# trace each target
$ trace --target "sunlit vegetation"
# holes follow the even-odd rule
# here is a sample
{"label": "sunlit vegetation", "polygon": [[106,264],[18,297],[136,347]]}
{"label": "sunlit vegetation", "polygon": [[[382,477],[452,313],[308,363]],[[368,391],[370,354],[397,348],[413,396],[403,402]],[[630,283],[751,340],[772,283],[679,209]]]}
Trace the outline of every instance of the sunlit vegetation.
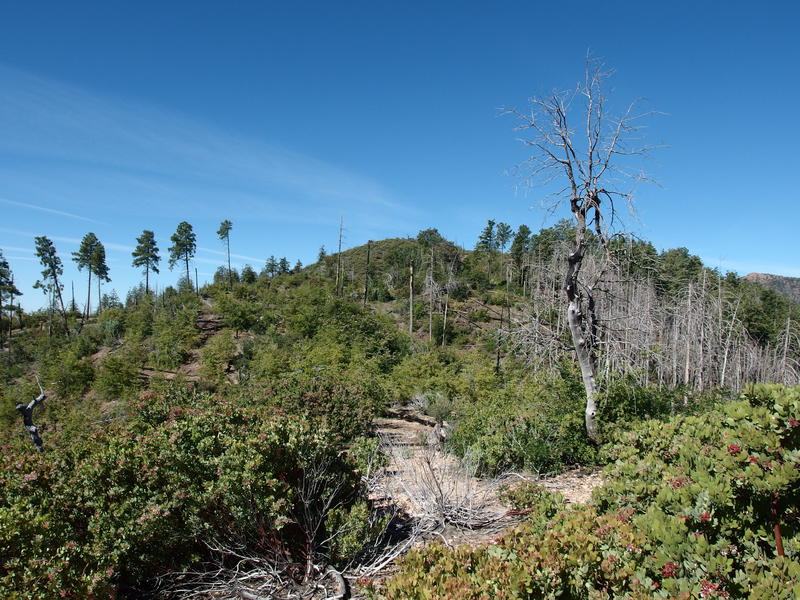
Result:
{"label": "sunlit vegetation", "polygon": [[[273,257],[261,270],[220,268],[212,283],[196,289],[189,268],[196,240],[188,222],[173,235],[170,257],[183,279],[156,294],[148,282],[158,263],[156,241],[144,231],[133,259],[145,282],[120,299],[102,295],[94,313],[62,305],[59,255],[48,238],[37,238],[49,308],[29,314],[19,309],[7,261],[1,267],[0,439],[3,443],[0,516],[0,595],[11,598],[132,597],[167,592],[178,574],[226,563],[224,548],[268,561],[286,580],[307,581],[319,565],[343,568],[364,556],[386,524],[365,491],[365,474],[376,468],[374,423],[389,407],[408,406],[453,429],[443,447],[485,476],[516,469],[545,475],[573,466],[605,466],[607,481],[587,507],[566,508],[562,499],[533,486],[506,490],[506,502],[530,513],[526,523],[487,546],[453,549],[437,544],[407,554],[396,577],[369,587],[375,598],[512,598],[791,597],[798,592],[798,499],[800,306],[757,283],[708,269],[685,249],[658,252],[646,242],[623,238],[612,243],[614,282],[598,300],[609,319],[599,333],[599,444],[587,440],[583,422],[583,388],[563,319],[561,265],[573,232],[566,221],[538,232],[490,222],[471,251],[460,248],[429,228],[414,239],[383,240],[333,255],[320,251],[320,262],[304,267]],[[40,382],[48,398],[32,414],[45,448],[37,453],[15,407],[40,395]],[[87,235],[86,251],[76,257],[98,283],[110,277],[94,254],[99,241]],[[227,245],[232,224],[223,222],[218,236]],[[591,245],[584,269],[591,273],[596,247]]]}

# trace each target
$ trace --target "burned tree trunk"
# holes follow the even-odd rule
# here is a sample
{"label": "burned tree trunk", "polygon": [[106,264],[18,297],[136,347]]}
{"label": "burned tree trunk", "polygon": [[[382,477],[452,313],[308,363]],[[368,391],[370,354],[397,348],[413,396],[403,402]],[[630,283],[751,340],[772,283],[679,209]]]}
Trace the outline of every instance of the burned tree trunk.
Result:
{"label": "burned tree trunk", "polygon": [[[581,268],[590,241],[606,249],[608,224],[613,224],[616,213],[615,200],[631,201],[631,194],[621,189],[619,177],[640,180],[645,177],[629,163],[632,157],[646,154],[650,148],[640,145],[640,120],[651,113],[636,114],[637,102],[631,103],[623,114],[616,119],[607,113],[607,99],[604,93],[604,81],[610,74],[602,62],[587,56],[584,80],[573,90],[555,91],[547,97],[532,99],[530,110],[523,112],[514,110],[508,111],[520,120],[517,130],[526,131],[528,136],[521,141],[530,149],[531,154],[518,168],[527,186],[548,185],[558,179],[561,188],[549,208],[554,211],[563,203],[568,204],[576,225],[575,245],[568,256],[564,286],[567,300],[567,321],[586,394],[585,420],[587,435],[591,441],[597,442],[597,399],[596,360],[598,323],[592,287],[601,280],[604,268],[593,285],[588,285],[581,279]],[[581,107],[574,126],[572,112],[579,103]],[[601,210],[601,200],[608,200],[608,205]]]}
{"label": "burned tree trunk", "polygon": [[45,393],[40,384],[40,395],[38,396],[28,404],[18,403],[15,406],[16,410],[21,414],[24,426],[28,432],[34,445],[39,452],[43,452],[43,444],[38,429],[33,422],[33,411],[37,405],[44,401],[46,397]]}
{"label": "burned tree trunk", "polygon": [[568,256],[568,266],[564,289],[568,299],[567,316],[567,321],[580,370],[586,396],[585,413],[585,424],[587,435],[591,441],[597,442],[597,389],[594,333],[586,328],[588,324],[596,321],[593,315],[587,316],[584,312],[583,305],[585,304],[589,310],[593,310],[594,303],[589,292],[581,291],[579,280],[579,274],[585,252],[585,241],[579,241],[577,249]]}

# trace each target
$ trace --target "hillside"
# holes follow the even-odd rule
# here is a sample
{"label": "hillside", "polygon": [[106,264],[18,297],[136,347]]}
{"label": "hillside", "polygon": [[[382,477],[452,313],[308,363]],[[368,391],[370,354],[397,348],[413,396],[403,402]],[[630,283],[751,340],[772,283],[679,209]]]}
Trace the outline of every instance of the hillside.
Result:
{"label": "hillside", "polygon": [[751,281],[772,289],[795,302],[800,304],[800,278],[761,273],[751,273],[743,277],[747,280]]}
{"label": "hillside", "polygon": [[[733,523],[729,503],[759,516],[764,498],[707,497],[682,479],[698,455],[742,469],[758,490],[778,459],[773,448],[795,449],[796,417],[775,438],[754,440],[733,459],[746,427],[719,412],[754,380],[796,384],[800,378],[799,307],[750,280],[719,276],[682,248],[658,253],[650,244],[630,241],[612,248],[614,263],[601,267],[602,253],[591,250],[584,269],[589,276],[609,270],[608,286],[595,294],[600,323],[601,440],[595,445],[585,436],[583,387],[564,322],[563,272],[570,234],[564,224],[532,234],[521,227],[508,253],[493,243],[480,250],[462,250],[431,229],[416,238],[378,240],[295,270],[218,271],[213,283],[196,290],[186,282],[153,294],[138,286],[122,301],[109,297],[85,323],[79,311],[20,313],[0,324],[2,399],[0,442],[4,448],[0,490],[9,505],[0,512],[1,597],[49,598],[63,596],[108,598],[177,597],[336,597],[347,581],[380,598],[408,597],[418,571],[413,561],[450,560],[431,540],[476,545],[474,584],[482,587],[494,578],[481,545],[499,539],[512,573],[521,566],[511,558],[552,518],[570,529],[604,530],[635,508],[648,515],[642,526],[655,529],[690,513],[719,548],[764,522]],[[638,439],[657,461],[690,444],[690,437],[722,451],[712,455],[688,451],[671,479],[679,509],[639,497],[631,508],[615,500],[647,485],[659,490],[663,481],[638,481],[649,470],[630,465],[629,441]],[[675,557],[631,558],[625,565],[645,570],[650,581],[677,560],[692,564],[702,547],[674,545],[689,534],[681,530],[670,538]],[[754,421],[772,418],[757,407],[784,402],[787,416],[796,414],[795,391],[776,385],[734,412]],[[767,480],[787,500],[784,539],[793,553],[797,516],[790,508],[798,475],[788,457],[780,478]],[[30,410],[45,450],[38,453],[14,403],[24,406],[38,395],[41,381],[47,399]],[[551,556],[568,556],[582,567],[593,564],[583,541],[570,535],[573,546]],[[770,546],[741,548],[742,561],[772,568]],[[414,547],[431,548],[432,554],[410,553],[397,579],[380,583],[397,559]],[[749,589],[732,565],[719,567],[737,582],[711,581],[723,590]],[[447,597],[445,580],[422,582],[422,597]],[[661,543],[656,535],[623,528],[636,547]],[[603,480],[598,469],[606,464],[610,475],[589,508],[577,508]],[[697,426],[697,416],[712,424],[724,419],[731,432]],[[686,571],[682,585],[702,585],[702,572]],[[731,489],[727,479],[706,487]],[[54,550],[63,560],[55,564],[47,559]],[[639,589],[625,578],[619,589]],[[617,556],[627,544],[609,546]]]}

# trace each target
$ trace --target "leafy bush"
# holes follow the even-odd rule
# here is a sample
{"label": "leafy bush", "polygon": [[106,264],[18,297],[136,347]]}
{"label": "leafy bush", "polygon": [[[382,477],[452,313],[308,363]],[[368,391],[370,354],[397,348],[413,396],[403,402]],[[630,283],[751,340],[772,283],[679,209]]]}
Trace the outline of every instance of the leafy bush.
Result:
{"label": "leafy bush", "polygon": [[121,307],[112,307],[103,311],[98,318],[98,322],[97,327],[101,335],[103,344],[110,345],[117,343],[121,340],[125,332],[125,321],[126,317],[125,312]]}
{"label": "leafy bush", "polygon": [[60,354],[60,360],[49,368],[46,377],[46,381],[51,382],[58,396],[62,398],[75,398],[84,394],[91,386],[95,376],[95,370],[90,358],[79,358],[75,352],[68,350]]}
{"label": "leafy bush", "polygon": [[583,418],[583,397],[580,385],[569,373],[559,376],[544,376],[514,383],[488,393],[483,392],[476,401],[462,402],[456,409],[457,425],[448,442],[450,449],[460,456],[469,456],[477,465],[481,472],[496,473],[512,468],[522,467],[537,472],[553,471],[572,464],[591,464],[595,459],[595,449],[586,439]]}
{"label": "leafy bush", "polygon": [[209,339],[205,346],[200,350],[200,373],[203,378],[208,381],[217,384],[223,384],[226,380],[226,371],[228,367],[233,361],[237,351],[236,344],[230,331],[225,331]]}
{"label": "leafy bush", "polygon": [[139,303],[128,308],[126,312],[126,334],[130,340],[137,342],[149,337],[153,333],[154,311],[153,301],[150,296],[144,296]]}
{"label": "leafy bush", "polygon": [[[356,470],[325,430],[296,419],[223,403],[209,397],[184,391],[160,396],[151,391],[142,393],[137,419],[117,431],[100,432],[62,447],[53,438],[53,448],[44,454],[5,451],[1,457],[0,484],[4,501],[0,509],[0,595],[9,598],[24,598],[115,597],[120,585],[144,586],[162,572],[185,568],[204,557],[204,540],[244,544],[251,552],[277,552],[302,562],[305,548],[311,547],[342,559],[354,553],[356,532],[364,530],[366,518]],[[327,544],[326,518],[330,524],[349,528],[335,548]],[[317,515],[322,526],[309,522],[309,515]],[[327,507],[338,507],[336,516],[328,513]]]}
{"label": "leafy bush", "polygon": [[257,313],[256,307],[252,299],[243,300],[239,300],[227,294],[219,294],[215,303],[215,308],[223,317],[225,326],[233,330],[237,336],[239,332],[246,331],[250,329],[259,322],[259,316]]}
{"label": "leafy bush", "polygon": [[[544,599],[750,598],[760,600],[800,598],[800,388],[756,386],[740,400],[701,416],[676,417],[666,424],[650,420],[623,434],[606,451],[612,462],[605,472],[606,484],[595,492],[593,505],[558,511],[555,516],[535,490],[512,495],[522,502],[545,507],[542,518],[530,520],[488,546],[450,550],[439,544],[412,552],[402,561],[399,574],[384,584],[370,586],[371,598],[437,599]],[[776,525],[782,534],[784,557],[777,548]]]}
{"label": "leafy bush", "polygon": [[524,482],[517,485],[506,485],[501,488],[498,495],[500,499],[509,504],[517,511],[530,511],[531,517],[538,520],[553,518],[559,511],[564,509],[564,500],[562,495],[550,491],[542,486],[531,482]]}
{"label": "leafy bush", "polygon": [[173,314],[166,310],[159,312],[154,322],[152,342],[153,348],[151,355],[153,363],[160,369],[175,369],[187,361],[190,350],[199,344],[199,334],[196,323],[196,310],[189,308],[177,309]]}
{"label": "leafy bush", "polygon": [[268,386],[260,387],[257,392],[246,391],[247,395],[256,395],[271,406],[279,407],[287,413],[296,416],[327,429],[341,441],[351,440],[371,430],[373,418],[382,411],[383,407],[380,390],[372,388],[370,380],[359,381],[355,378],[348,380],[329,373],[307,378],[300,374],[284,378]]}
{"label": "leafy bush", "polygon": [[108,399],[118,399],[123,397],[129,392],[136,389],[140,383],[138,369],[144,360],[141,352],[134,348],[127,348],[106,356],[101,363],[96,378],[95,387],[102,397]]}

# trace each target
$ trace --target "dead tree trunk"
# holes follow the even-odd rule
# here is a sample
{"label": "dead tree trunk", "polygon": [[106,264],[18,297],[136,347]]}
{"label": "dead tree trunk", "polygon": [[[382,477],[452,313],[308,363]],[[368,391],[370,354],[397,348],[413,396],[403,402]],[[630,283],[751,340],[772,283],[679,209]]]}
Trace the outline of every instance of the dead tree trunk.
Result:
{"label": "dead tree trunk", "polygon": [[593,341],[587,333],[586,326],[587,319],[582,307],[584,303],[590,306],[594,304],[590,294],[587,299],[579,284],[579,275],[586,248],[585,240],[579,239],[577,247],[568,257],[568,266],[564,289],[568,300],[567,315],[567,321],[580,370],[586,396],[585,413],[585,423],[587,435],[593,442],[597,441],[597,425],[596,421],[597,407],[597,393],[596,370]]}
{"label": "dead tree trunk", "polygon": [[32,417],[33,411],[37,405],[44,401],[46,395],[40,384],[40,395],[33,400],[27,405],[18,402],[15,407],[22,417],[24,426],[28,432],[34,445],[39,452],[43,452],[43,445],[38,428],[34,425]]}

